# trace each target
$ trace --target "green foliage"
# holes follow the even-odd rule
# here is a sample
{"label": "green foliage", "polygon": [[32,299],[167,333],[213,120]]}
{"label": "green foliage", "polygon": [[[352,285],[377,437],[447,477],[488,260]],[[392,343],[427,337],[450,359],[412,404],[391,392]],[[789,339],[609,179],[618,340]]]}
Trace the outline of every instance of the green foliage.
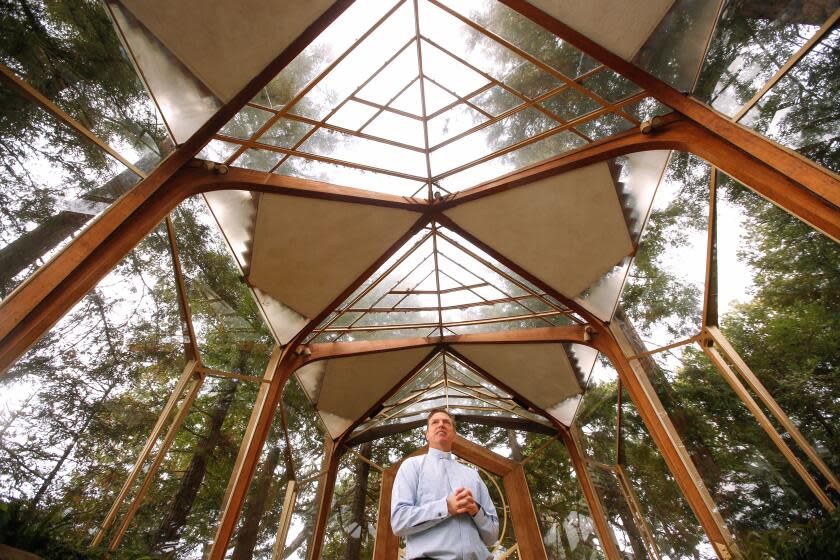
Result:
{"label": "green foliage", "polygon": [[742,548],[745,560],[804,560],[840,558],[840,513],[836,510],[823,518],[812,520],[806,524],[796,525],[784,530],[771,531],[763,534],[759,533],[751,533],[747,538]]}
{"label": "green foliage", "polygon": [[105,557],[101,551],[90,550],[83,544],[75,544],[67,542],[60,538],[61,532],[61,524],[54,521],[54,517],[45,515],[44,512],[30,510],[22,501],[1,501],[0,506],[0,543],[39,555],[46,560],[98,560]]}

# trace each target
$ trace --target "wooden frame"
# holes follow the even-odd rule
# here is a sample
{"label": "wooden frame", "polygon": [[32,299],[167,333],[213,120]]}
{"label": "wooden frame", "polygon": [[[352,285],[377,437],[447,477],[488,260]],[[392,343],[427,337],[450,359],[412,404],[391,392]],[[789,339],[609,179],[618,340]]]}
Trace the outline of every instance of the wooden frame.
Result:
{"label": "wooden frame", "polygon": [[[501,1],[644,88],[642,94],[652,96],[680,113],[661,118],[663,124],[648,134],[630,131],[593,143],[527,169],[438,200],[432,196],[433,179],[429,163],[428,127],[424,119],[427,176],[428,200],[391,196],[242,169],[188,167],[191,159],[213,135],[350,4],[350,0],[339,0],[161,165],[111,207],[55,257],[0,303],[0,372],[4,372],[182,200],[191,195],[222,189],[242,189],[408,209],[418,213],[418,223],[283,349],[276,348],[260,387],[260,392],[225,497],[222,518],[210,557],[222,558],[287,378],[303,361],[289,349],[296,348],[320,321],[415,232],[433,220],[451,227],[440,213],[447,208],[616,156],[653,149],[676,149],[692,152],[835,240],[840,240],[840,181],[834,174],[755,133],[737,125],[615,55],[523,0]],[[589,325],[562,333],[565,338],[597,348],[611,359],[668,465],[722,559],[737,553],[731,538],[659,400],[625,339],[579,306],[560,295],[559,300],[586,319]],[[801,447],[835,489],[840,490],[838,482],[714,326],[709,303],[705,334],[717,344]],[[209,373],[198,361],[197,350],[164,410],[95,541],[99,542],[110,525],[191,376]],[[5,70],[2,77],[109,153],[113,152],[27,84]],[[440,318],[436,340],[390,341],[391,348],[482,340],[481,336],[444,337]],[[320,349],[320,359],[343,353],[383,352],[387,344],[354,343],[353,350],[336,346]],[[499,260],[555,297],[559,296],[518,266],[496,255]],[[534,334],[512,332],[495,335],[498,342],[525,341]],[[620,105],[601,102],[604,112],[619,112]],[[565,86],[591,94],[572,79]],[[504,40],[483,29],[477,30],[503,45]],[[710,249],[708,287],[714,260]],[[465,236],[494,256],[492,250]],[[176,415],[183,420],[188,405]],[[415,41],[425,40],[416,28]],[[423,101],[423,118],[430,118]],[[712,217],[709,237],[714,238]],[[177,264],[177,246],[172,248]],[[274,122],[284,113],[276,112]]]}
{"label": "wooden frame", "polygon": [[[499,455],[460,436],[456,436],[452,450],[455,455],[502,478],[517,539],[520,557],[524,560],[545,560],[547,556],[522,465]],[[390,528],[390,505],[393,482],[402,460],[383,471],[373,560],[397,560],[399,540]],[[426,452],[428,446],[424,446],[410,455],[422,454]]]}

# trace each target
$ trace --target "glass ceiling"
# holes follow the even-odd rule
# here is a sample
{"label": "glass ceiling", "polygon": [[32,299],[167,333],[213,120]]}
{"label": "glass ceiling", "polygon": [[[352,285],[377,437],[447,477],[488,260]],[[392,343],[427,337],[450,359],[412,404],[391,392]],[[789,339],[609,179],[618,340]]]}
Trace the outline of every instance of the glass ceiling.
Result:
{"label": "glass ceiling", "polygon": [[453,193],[639,125],[639,121],[666,110],[632,83],[519,14],[492,0],[469,2],[422,0],[391,2],[360,0],[350,7],[219,132],[199,156],[231,165],[411,197],[428,198]]}
{"label": "glass ceiling", "polygon": [[485,332],[492,330],[557,326],[583,321],[558,301],[488,255],[456,233],[437,223],[432,223],[421,230],[313,331],[307,342],[341,342],[387,338],[438,336]]}
{"label": "glass ceiling", "polygon": [[462,415],[525,419],[550,427],[550,423],[540,415],[530,412],[517,403],[510,394],[494,385],[473,369],[455,353],[444,349],[435,355],[389,399],[385,401],[379,411],[356,428],[350,438],[362,435],[375,427],[409,423],[423,419],[431,408],[444,407],[454,414]]}

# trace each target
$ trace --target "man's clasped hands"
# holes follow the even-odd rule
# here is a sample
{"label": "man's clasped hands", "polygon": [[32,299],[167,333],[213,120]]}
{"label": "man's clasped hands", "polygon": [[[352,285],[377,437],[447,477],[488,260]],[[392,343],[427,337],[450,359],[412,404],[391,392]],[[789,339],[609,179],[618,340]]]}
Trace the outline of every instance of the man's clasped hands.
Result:
{"label": "man's clasped hands", "polygon": [[470,490],[462,487],[455,489],[455,492],[447,497],[447,508],[450,515],[457,515],[463,513],[468,513],[472,516],[476,515],[478,511],[478,506],[474,500]]}

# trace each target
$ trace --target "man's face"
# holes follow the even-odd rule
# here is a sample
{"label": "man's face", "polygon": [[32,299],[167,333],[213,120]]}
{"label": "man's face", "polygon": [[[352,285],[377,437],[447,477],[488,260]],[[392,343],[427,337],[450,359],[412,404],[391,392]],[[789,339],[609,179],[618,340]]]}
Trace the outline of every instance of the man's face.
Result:
{"label": "man's face", "polygon": [[454,441],[456,433],[451,418],[446,414],[441,412],[437,412],[429,419],[427,428],[426,437],[431,447],[444,451],[451,451],[452,445]]}

